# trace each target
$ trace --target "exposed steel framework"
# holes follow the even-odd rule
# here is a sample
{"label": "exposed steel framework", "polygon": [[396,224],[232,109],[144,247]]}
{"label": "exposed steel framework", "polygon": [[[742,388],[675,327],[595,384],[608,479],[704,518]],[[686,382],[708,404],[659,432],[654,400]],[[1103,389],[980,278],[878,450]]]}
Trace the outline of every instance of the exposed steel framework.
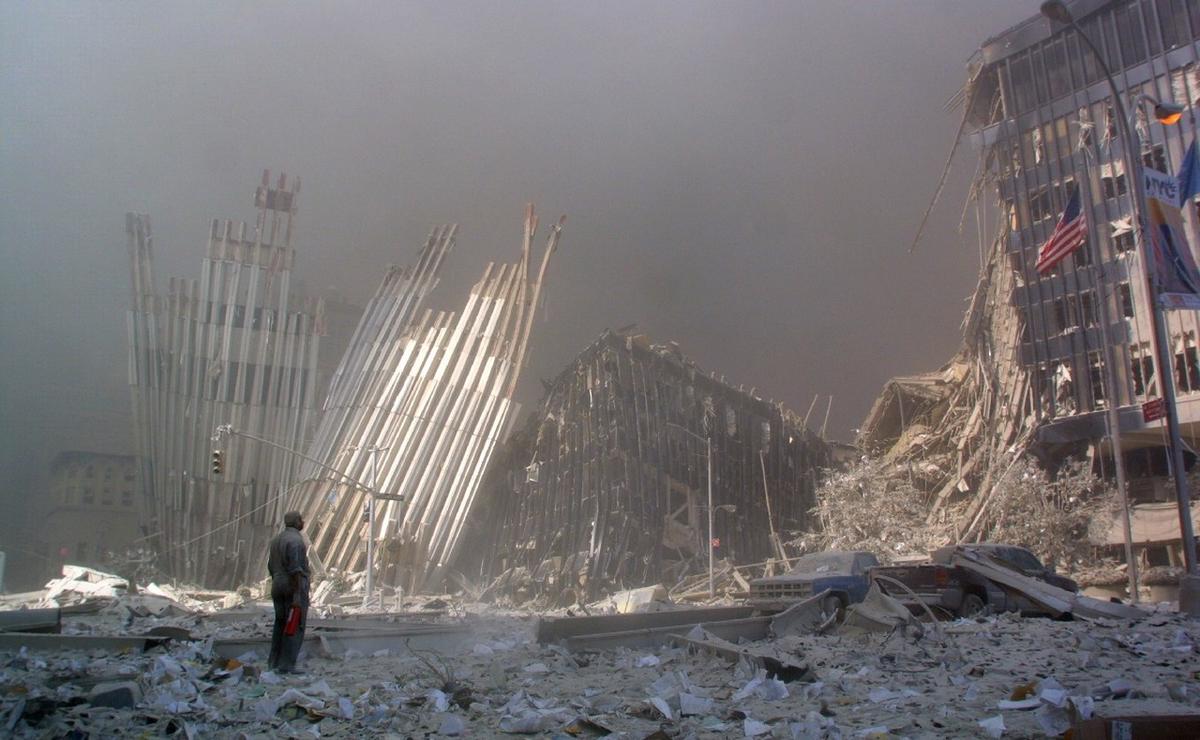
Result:
{"label": "exposed steel framework", "polygon": [[295,257],[292,239],[299,179],[289,184],[284,174],[272,188],[268,171],[254,197],[259,214],[252,228],[243,222],[213,219],[199,281],[171,278],[165,298],[156,293],[150,218],[144,215],[126,215],[132,285],[132,309],[128,312],[129,376],[133,402],[135,442],[140,461],[140,486],[149,515],[148,537],[157,547],[166,571],[174,578],[211,587],[230,587],[260,578],[261,554],[279,522],[298,461],[285,451],[242,438],[222,442],[223,470],[215,475],[210,466],[213,429],[225,423],[293,448],[301,448],[314,406],[316,364],[324,304],[307,300],[298,312],[290,298],[290,276]]}

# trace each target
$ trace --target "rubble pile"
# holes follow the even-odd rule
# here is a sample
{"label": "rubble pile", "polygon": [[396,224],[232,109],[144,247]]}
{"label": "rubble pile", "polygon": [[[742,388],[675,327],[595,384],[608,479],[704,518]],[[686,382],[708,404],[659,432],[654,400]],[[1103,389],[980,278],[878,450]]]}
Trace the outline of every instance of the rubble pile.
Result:
{"label": "rubble pile", "polygon": [[978,513],[988,521],[969,539],[959,528],[961,517],[973,507],[971,498],[947,502],[934,522],[929,520],[930,495],[899,467],[882,459],[865,458],[858,463],[831,474],[819,490],[815,511],[821,528],[798,536],[789,543],[802,552],[830,549],[867,550],[886,560],[902,556],[924,556],[941,546],[966,540],[1004,542],[1029,548],[1044,560],[1072,573],[1090,573],[1093,580],[1107,578],[1096,571],[1115,572],[1113,564],[1098,563],[1088,532],[1093,520],[1106,521],[1116,512],[1116,494],[1081,461],[1067,461],[1053,478],[1028,458],[1010,461],[1007,469],[992,485],[987,509]]}
{"label": "rubble pile", "polygon": [[[947,623],[911,632],[881,632],[865,627],[818,635],[806,627],[738,645],[696,628],[679,644],[577,650],[571,638],[539,645],[533,638],[529,616],[471,604],[459,604],[468,614],[465,631],[435,647],[420,647],[409,638],[372,651],[325,649],[320,639],[307,648],[306,675],[275,675],[263,666],[269,614],[265,608],[176,617],[134,617],[124,631],[139,632],[151,625],[188,624],[190,633],[139,652],[20,647],[0,649],[0,725],[14,737],[141,734],[192,737],[343,737],[375,735],[488,737],[509,735],[651,737],[781,737],[1058,736],[1081,717],[1123,714],[1189,714],[1200,704],[1195,682],[1200,627],[1177,615],[1153,614],[1139,621],[1097,620],[1064,622],[1007,615]],[[97,613],[70,618],[63,629],[78,633],[121,630],[111,614]],[[365,635],[403,624],[407,618],[377,614],[363,620]],[[765,654],[806,668],[790,676],[754,659]],[[253,637],[260,643],[231,657],[225,648]],[[595,620],[656,619],[660,614],[620,614]]]}

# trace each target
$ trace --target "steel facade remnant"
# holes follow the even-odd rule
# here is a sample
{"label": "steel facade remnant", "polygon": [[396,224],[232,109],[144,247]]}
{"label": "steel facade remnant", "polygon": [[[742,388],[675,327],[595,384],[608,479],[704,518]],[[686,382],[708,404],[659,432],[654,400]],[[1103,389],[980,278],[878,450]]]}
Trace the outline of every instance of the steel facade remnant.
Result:
{"label": "steel facade remnant", "polygon": [[736,563],[758,562],[778,555],[766,532],[806,528],[819,472],[830,464],[829,447],[783,407],[703,373],[673,345],[651,345],[645,337],[605,332],[550,384],[540,415],[516,435],[489,476],[487,500],[491,508],[476,520],[476,561],[463,569],[477,569],[486,580],[508,573],[505,582],[526,582],[531,591],[565,603],[622,589],[661,583],[669,587],[686,576],[706,571],[709,539],[705,450],[711,438],[714,529],[711,542],[718,543],[717,557]]}
{"label": "steel facade remnant", "polygon": [[436,278],[437,270],[455,240],[455,227],[436,228],[412,269],[390,271],[367,310],[333,379],[323,421],[310,449],[311,455],[357,479],[366,479],[371,448],[379,449],[376,489],[390,497],[378,500],[373,532],[362,518],[367,492],[320,477],[314,465],[303,473],[305,482],[294,495],[295,506],[304,512],[315,548],[329,567],[345,571],[364,569],[368,536],[380,543],[375,562],[383,582],[418,591],[439,584],[457,550],[466,518],[472,509],[484,469],[515,411],[512,397],[526,355],[528,340],[546,271],[561,234],[562,220],[551,228],[539,266],[530,263],[537,222],[531,205],[527,211],[521,255],[516,264],[489,265],[470,293],[462,315],[420,309]]}
{"label": "steel facade remnant", "polygon": [[283,450],[269,448],[249,439],[231,439],[223,443],[221,473],[210,472],[211,436],[218,424],[230,424],[293,448],[301,446],[314,404],[315,370],[324,303],[308,301],[296,312],[290,293],[290,274],[296,256],[291,240],[300,180],[289,185],[284,174],[272,188],[267,171],[254,199],[259,210],[254,227],[225,220],[212,221],[200,281],[171,278],[165,299],[156,292],[149,216],[127,214],[133,302],[128,314],[129,374],[134,413],[134,437],[140,460],[140,483],[149,516],[148,531],[171,577],[212,587],[231,587],[259,577],[260,554],[278,524],[297,461]]}

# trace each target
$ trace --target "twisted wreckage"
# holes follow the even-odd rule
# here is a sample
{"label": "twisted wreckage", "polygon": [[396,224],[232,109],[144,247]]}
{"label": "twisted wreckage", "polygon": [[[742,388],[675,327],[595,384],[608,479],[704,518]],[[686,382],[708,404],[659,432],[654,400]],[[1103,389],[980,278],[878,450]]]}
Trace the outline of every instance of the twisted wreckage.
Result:
{"label": "twisted wreckage", "polygon": [[[214,220],[200,283],[172,280],[166,302],[155,295],[149,218],[128,218],[134,302],[130,315],[130,372],[143,491],[152,514],[146,528],[172,578],[223,588],[258,580],[266,539],[287,507],[303,511],[315,554],[325,568],[343,573],[366,570],[369,549],[382,582],[411,591],[436,589],[452,571],[489,579],[516,568],[537,574],[538,590],[566,588],[578,598],[703,571],[711,548],[724,561],[744,563],[786,558],[780,534],[807,527],[819,471],[830,463],[829,448],[785,408],[703,373],[674,346],[651,345],[645,337],[607,332],[575,360],[550,387],[542,410],[495,456],[518,411],[514,398],[551,256],[559,243],[563,221],[553,224],[539,259],[533,258],[538,221],[529,208],[518,262],[488,266],[459,314],[424,307],[458,235],[455,225],[435,227],[411,266],[390,266],[350,340],[318,411],[315,367],[325,308],[321,301],[305,300],[298,312],[289,293],[298,180],[272,188],[266,172],[255,201],[260,211],[255,227]],[[215,444],[223,448],[224,470],[210,469],[206,462]],[[209,435],[225,425],[240,432],[214,443]]]}
{"label": "twisted wreckage", "polygon": [[780,533],[807,528],[820,471],[831,462],[829,447],[784,407],[705,374],[674,345],[651,345],[645,336],[605,332],[552,382],[541,411],[513,439],[492,470],[486,499],[489,512],[478,518],[478,571],[485,576],[506,575],[514,587],[527,580],[530,589],[567,604],[612,590],[675,581],[707,569],[709,537],[718,556],[740,565],[786,558]]}

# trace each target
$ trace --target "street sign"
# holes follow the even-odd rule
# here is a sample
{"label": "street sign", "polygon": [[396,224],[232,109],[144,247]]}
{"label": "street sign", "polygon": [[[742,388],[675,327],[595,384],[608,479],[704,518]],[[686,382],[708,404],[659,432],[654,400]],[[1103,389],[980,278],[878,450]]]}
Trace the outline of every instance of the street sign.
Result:
{"label": "street sign", "polygon": [[1166,414],[1165,399],[1159,398],[1145,402],[1142,406],[1143,421],[1147,423],[1165,418]]}

